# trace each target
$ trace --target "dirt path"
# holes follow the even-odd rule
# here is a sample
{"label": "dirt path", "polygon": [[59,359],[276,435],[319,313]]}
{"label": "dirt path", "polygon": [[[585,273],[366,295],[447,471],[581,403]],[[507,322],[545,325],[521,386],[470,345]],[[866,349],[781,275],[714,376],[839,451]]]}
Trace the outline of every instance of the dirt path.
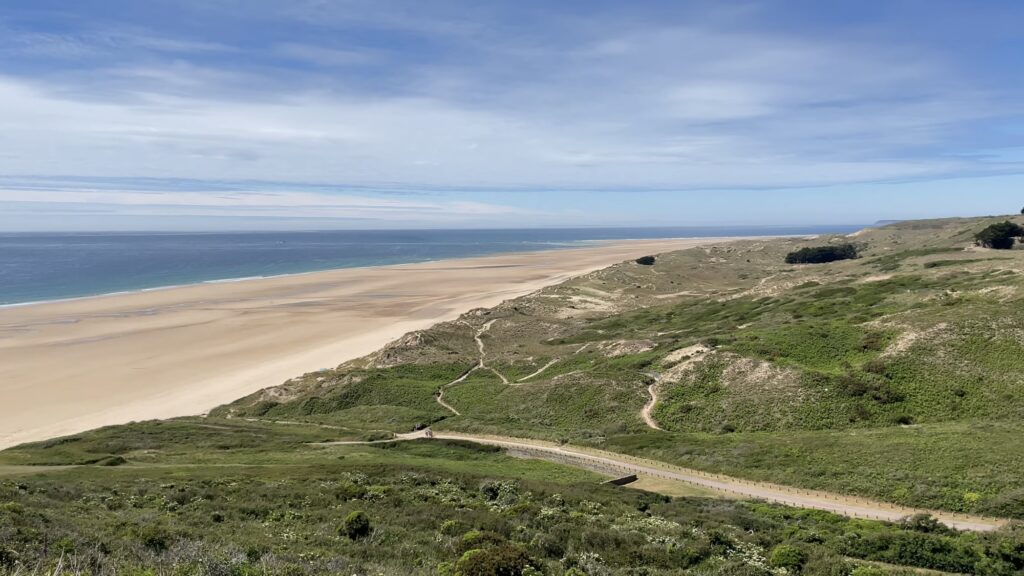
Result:
{"label": "dirt path", "polygon": [[505,385],[509,385],[511,384],[507,377],[492,367],[487,366],[485,363],[485,358],[486,354],[484,344],[481,338],[483,334],[489,330],[496,320],[490,320],[481,327],[476,333],[474,337],[478,347],[480,356],[478,369],[485,369],[490,371],[500,378]]}
{"label": "dirt path", "polygon": [[451,382],[444,385],[439,388],[437,393],[436,400],[440,405],[455,415],[462,415],[459,411],[449,404],[443,399],[444,392],[446,388],[453,386],[464,381],[474,371],[481,367],[481,363],[479,363],[465,372],[459,377]]}
{"label": "dirt path", "polygon": [[[455,415],[462,415],[459,411],[448,403],[443,399],[444,391],[449,388],[464,381],[474,372],[481,369],[490,371],[500,378],[504,384],[511,385],[508,379],[501,373],[485,364],[485,347],[481,337],[483,333],[489,330],[496,320],[491,320],[475,331],[474,338],[479,351],[479,357],[477,363],[458,378],[440,387],[435,398],[440,405]],[[462,323],[471,328],[474,328],[469,323],[463,321]]]}
{"label": "dirt path", "polygon": [[641,410],[641,418],[649,428],[656,430],[663,431],[653,416],[653,411],[658,400],[657,390],[663,383],[668,382],[678,381],[682,373],[684,372],[711,349],[702,344],[696,344],[683,348],[677,349],[665,357],[664,361],[673,362],[678,362],[660,374],[647,374],[655,379],[647,388],[649,399]]}
{"label": "dirt path", "polygon": [[[444,389],[445,388],[441,388],[436,396],[436,400],[440,405],[453,414],[460,417],[461,413],[457,409],[452,406],[443,399]],[[448,385],[456,384],[460,381],[456,381]]]}
{"label": "dirt path", "polygon": [[641,416],[647,426],[651,428],[659,431],[663,430],[657,423],[652,416],[652,412],[658,399],[656,388],[660,381],[657,380],[648,386],[647,390],[650,397],[649,399],[642,409]]}
{"label": "dirt path", "polygon": [[[526,439],[441,432],[434,431],[432,436],[437,439],[462,440],[507,448],[527,456],[556,461],[564,464],[591,469],[597,468],[618,474],[639,474],[686,483],[715,491],[734,498],[761,500],[803,508],[823,510],[850,517],[888,521],[894,522],[917,513],[927,513],[946,525],[960,530],[977,531],[990,531],[1005,525],[1009,520],[947,512],[912,508],[856,497],[735,478],[676,466],[662,462],[593,449]],[[409,440],[427,437],[424,431],[397,435],[396,440]]]}
{"label": "dirt path", "polygon": [[517,380],[518,383],[521,383],[527,380],[537,376],[541,374],[549,368],[555,364],[560,361],[560,358],[555,358],[547,363],[539,369],[532,373]]}

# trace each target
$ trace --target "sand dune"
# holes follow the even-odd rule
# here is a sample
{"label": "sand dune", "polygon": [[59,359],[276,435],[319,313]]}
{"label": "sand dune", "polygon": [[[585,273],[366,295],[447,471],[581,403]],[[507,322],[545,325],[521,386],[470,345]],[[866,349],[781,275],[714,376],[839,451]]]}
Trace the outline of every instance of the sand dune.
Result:
{"label": "sand dune", "polygon": [[565,279],[641,255],[725,241],[725,238],[615,242],[593,247],[371,268],[337,270],[284,277],[192,286],[0,309],[0,447],[131,421],[195,414],[306,372],[333,366],[373,351],[405,333],[451,319],[472,308],[493,305]]}

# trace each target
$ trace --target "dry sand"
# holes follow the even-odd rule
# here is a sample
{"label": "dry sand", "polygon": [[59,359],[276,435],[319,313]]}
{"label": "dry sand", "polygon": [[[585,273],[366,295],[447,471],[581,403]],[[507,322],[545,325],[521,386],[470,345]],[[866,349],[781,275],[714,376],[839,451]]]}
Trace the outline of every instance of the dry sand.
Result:
{"label": "dry sand", "polygon": [[359,269],[346,269],[273,278],[190,286],[0,309],[0,448],[118,423],[196,414],[300,374],[333,366],[369,353],[405,333],[453,318],[474,307],[486,307],[636,256],[726,241],[726,238],[625,241],[591,247]]}

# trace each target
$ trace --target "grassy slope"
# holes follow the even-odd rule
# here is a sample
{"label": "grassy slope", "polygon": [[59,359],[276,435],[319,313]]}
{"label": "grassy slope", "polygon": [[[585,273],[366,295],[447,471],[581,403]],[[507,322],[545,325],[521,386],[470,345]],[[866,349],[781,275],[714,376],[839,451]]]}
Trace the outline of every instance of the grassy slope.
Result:
{"label": "grassy slope", "polygon": [[[1005,441],[1019,431],[1024,409],[1024,305],[1024,251],[977,250],[971,246],[971,236],[994,219],[955,219],[897,224],[850,237],[865,249],[860,259],[823,265],[792,266],[782,263],[785,252],[830,239],[757,241],[663,255],[654,266],[619,265],[461,319],[473,327],[495,321],[484,335],[488,363],[515,381],[557,358],[547,371],[519,386],[505,386],[490,372],[478,372],[445,392],[445,398],[463,414],[456,418],[432,401],[435,391],[455,373],[477,361],[471,330],[462,323],[447,324],[328,374],[296,379],[270,397],[264,392],[224,408],[219,413],[277,418],[283,416],[352,425],[355,408],[312,410],[352,387],[351,378],[371,372],[395,383],[413,366],[422,373],[443,372],[385,397],[361,398],[359,409],[385,415],[393,405],[416,409],[390,421],[398,431],[417,421],[443,428],[558,439],[657,453],[683,463],[747,476],[867,495],[907,504],[1024,517],[1024,477],[1008,472],[1024,458],[1024,445]],[[664,378],[654,416],[667,433],[651,435],[638,416],[654,378]],[[674,358],[673,352],[702,341],[714,350],[696,359]],[[894,449],[908,457],[893,461]]]}
{"label": "grassy slope", "polygon": [[[57,441],[26,445],[0,453],[0,574],[52,570],[59,562],[73,574],[442,574],[469,549],[520,550],[545,574],[559,574],[576,565],[588,574],[768,574],[763,567],[776,545],[795,546],[808,558],[804,574],[849,574],[853,558],[964,572],[988,566],[993,574],[1009,574],[1024,562],[1024,531],[982,535],[939,532],[928,526],[905,528],[780,507],[695,498],[674,499],[600,484],[595,474],[550,463],[512,458],[493,448],[439,441],[360,445],[309,444],[333,434],[321,427],[186,419],[113,427]],[[365,511],[373,528],[367,538],[352,540],[338,532],[348,514]],[[67,465],[92,460],[98,453],[125,459],[120,465]]]}
{"label": "grassy slope", "polygon": [[[591,574],[765,574],[764,559],[777,544],[795,545],[810,557],[805,574],[848,574],[852,566],[842,556],[961,572],[1009,574],[1024,570],[1024,535],[1015,528],[993,535],[943,534],[928,526],[907,529],[772,506],[694,499],[667,500],[638,492],[597,486],[594,475],[548,463],[517,460],[493,450],[437,442],[324,447],[323,440],[380,438],[416,425],[570,440],[744,476],[860,494],[916,505],[1024,517],[1021,375],[1024,361],[1020,298],[1023,253],[964,250],[982,219],[903,224],[869,232],[854,239],[866,246],[865,258],[822,266],[782,265],[785,252],[826,239],[760,241],[663,255],[653,267],[625,263],[407,337],[384,350],[331,371],[309,374],[214,411],[212,418],[131,424],[0,452],[0,574],[70,562],[77,573],[229,574],[441,574],[470,547],[498,554],[519,546],[548,575],[576,566]],[[488,364],[514,382],[556,359],[548,369],[520,385],[505,386],[495,374],[478,370],[444,394],[463,414],[456,417],[435,402],[435,392],[478,363],[474,333],[494,321],[482,335]],[[352,541],[338,534],[338,525],[352,510],[366,510],[375,529],[368,539]],[[667,433],[648,430],[639,417],[649,383],[661,380],[662,400],[654,414]],[[713,350],[690,359],[677,352],[699,342]],[[496,533],[482,541],[462,543],[473,529]]]}

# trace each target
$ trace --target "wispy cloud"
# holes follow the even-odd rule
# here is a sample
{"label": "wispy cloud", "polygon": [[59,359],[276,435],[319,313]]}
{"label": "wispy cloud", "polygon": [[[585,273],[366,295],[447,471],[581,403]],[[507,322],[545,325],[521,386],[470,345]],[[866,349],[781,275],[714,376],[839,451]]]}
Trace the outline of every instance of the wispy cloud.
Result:
{"label": "wispy cloud", "polygon": [[301,61],[315,65],[331,68],[342,66],[363,65],[377,61],[380,57],[372,51],[367,49],[361,50],[343,50],[327,47],[298,43],[289,42],[275,46],[274,51],[284,58]]}
{"label": "wispy cloud", "polygon": [[[1021,82],[995,69],[984,71],[947,48],[943,25],[905,15],[894,2],[888,21],[834,15],[826,5],[794,11],[785,5],[651,2],[628,6],[602,3],[506,3],[377,1],[159,0],[117,18],[69,5],[58,26],[24,0],[14,0],[18,10],[4,23],[0,67],[0,174],[103,176],[326,182],[377,189],[518,190],[681,190],[806,187],[1024,172],[1014,157],[1021,136],[1006,127],[1024,124]],[[996,25],[1000,15],[983,11],[969,16],[1009,42],[1013,32]],[[962,52],[983,51],[991,40],[978,35],[960,37]],[[337,212],[352,208],[327,203],[316,206]],[[180,206],[213,209],[193,198]]]}
{"label": "wispy cloud", "polygon": [[118,189],[108,186],[89,189],[84,182],[59,184],[28,179],[19,186],[0,187],[0,206],[26,214],[49,217],[71,214],[75,215],[91,211],[116,216],[147,216],[260,218],[270,216],[287,219],[344,220],[373,220],[383,224],[392,223],[433,221],[439,223],[456,224],[463,220],[529,216],[532,212],[519,208],[481,202],[440,200],[425,198],[395,198],[363,196],[337,192],[320,192],[297,188],[177,190],[173,182],[143,191],[132,189]]}

